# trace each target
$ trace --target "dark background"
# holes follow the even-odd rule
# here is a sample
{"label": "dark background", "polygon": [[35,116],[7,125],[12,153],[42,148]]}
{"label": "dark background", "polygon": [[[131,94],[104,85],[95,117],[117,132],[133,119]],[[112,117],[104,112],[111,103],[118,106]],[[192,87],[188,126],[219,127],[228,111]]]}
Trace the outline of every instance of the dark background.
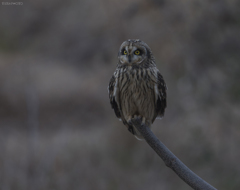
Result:
{"label": "dark background", "polygon": [[108,82],[116,67],[118,48],[123,41],[133,38],[138,38],[146,42],[151,48],[156,59],[157,66],[164,77],[168,87],[168,105],[165,116],[162,120],[156,120],[153,126],[153,131],[162,142],[191,169],[208,182],[219,189],[240,190],[240,127],[240,36],[240,0],[138,0],[127,1],[107,0],[92,1],[40,0],[33,1],[27,0],[21,5],[0,5],[0,190],[50,190],[83,189],[92,190],[149,189],[184,190],[191,189],[175,173],[165,166],[163,162],[144,141],[137,141],[118,120],[110,106],[107,90]]}

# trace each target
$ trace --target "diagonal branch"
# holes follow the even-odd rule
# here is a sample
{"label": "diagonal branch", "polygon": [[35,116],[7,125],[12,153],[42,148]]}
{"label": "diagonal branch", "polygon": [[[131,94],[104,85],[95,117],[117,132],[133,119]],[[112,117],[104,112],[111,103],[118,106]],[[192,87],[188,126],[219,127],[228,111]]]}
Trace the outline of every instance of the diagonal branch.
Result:
{"label": "diagonal branch", "polygon": [[175,156],[152,132],[147,125],[142,125],[141,123],[141,119],[139,118],[133,118],[131,121],[132,123],[138,130],[142,135],[147,142],[153,149],[162,159],[166,165],[167,166],[171,168],[179,177],[195,190],[217,190],[193,172]]}

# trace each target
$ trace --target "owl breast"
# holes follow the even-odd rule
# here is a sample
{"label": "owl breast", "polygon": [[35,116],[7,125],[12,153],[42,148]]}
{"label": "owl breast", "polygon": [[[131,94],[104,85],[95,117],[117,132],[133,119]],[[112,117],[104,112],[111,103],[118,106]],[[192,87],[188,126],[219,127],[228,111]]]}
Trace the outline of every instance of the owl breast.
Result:
{"label": "owl breast", "polygon": [[151,124],[154,117],[155,111],[155,106],[154,99],[155,101],[154,88],[153,84],[152,86],[152,81],[150,82],[151,78],[152,77],[148,76],[148,71],[144,69],[132,69],[131,67],[127,67],[127,68],[121,70],[121,72],[119,80],[120,98],[121,102],[120,102],[122,113],[125,119],[126,120],[135,115],[140,115],[146,118],[146,122],[147,120]]}

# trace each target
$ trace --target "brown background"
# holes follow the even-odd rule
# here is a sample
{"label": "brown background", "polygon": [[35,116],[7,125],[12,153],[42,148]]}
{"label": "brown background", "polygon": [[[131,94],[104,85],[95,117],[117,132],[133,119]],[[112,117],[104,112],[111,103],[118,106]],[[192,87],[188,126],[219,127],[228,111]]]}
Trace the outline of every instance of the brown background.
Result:
{"label": "brown background", "polygon": [[152,129],[159,139],[190,168],[218,189],[240,190],[240,127],[240,36],[240,0],[211,0],[207,1],[197,0],[131,0],[102,0],[96,1],[90,0],[80,1],[50,0],[29,1],[17,6],[0,5],[0,190],[50,190],[83,189],[92,190],[149,189],[184,190],[191,189],[169,169],[145,142],[137,141],[118,120],[110,106],[107,91],[108,82],[116,67],[118,48],[123,41],[132,38],[138,38],[146,42],[151,48],[156,58],[157,66],[164,77],[168,87],[168,105],[165,116],[162,120],[156,120]]}

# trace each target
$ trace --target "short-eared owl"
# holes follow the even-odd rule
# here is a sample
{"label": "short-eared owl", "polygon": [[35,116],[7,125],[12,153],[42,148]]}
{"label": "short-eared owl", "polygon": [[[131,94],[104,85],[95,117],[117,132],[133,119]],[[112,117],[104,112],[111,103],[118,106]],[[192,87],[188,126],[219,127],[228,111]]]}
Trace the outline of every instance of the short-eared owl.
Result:
{"label": "short-eared owl", "polygon": [[165,109],[167,105],[166,100],[166,92],[167,88],[163,78],[156,66],[154,57],[151,50],[147,44],[142,41],[138,39],[130,39],[124,42],[123,42],[119,49],[118,58],[119,59],[116,70],[110,80],[109,87],[108,86],[110,102],[114,110],[117,117],[121,119],[131,133],[138,139],[142,139],[141,135],[138,131],[131,123],[131,119],[135,116],[140,116],[142,119],[142,123],[146,123],[150,128],[156,117],[163,117]]}

